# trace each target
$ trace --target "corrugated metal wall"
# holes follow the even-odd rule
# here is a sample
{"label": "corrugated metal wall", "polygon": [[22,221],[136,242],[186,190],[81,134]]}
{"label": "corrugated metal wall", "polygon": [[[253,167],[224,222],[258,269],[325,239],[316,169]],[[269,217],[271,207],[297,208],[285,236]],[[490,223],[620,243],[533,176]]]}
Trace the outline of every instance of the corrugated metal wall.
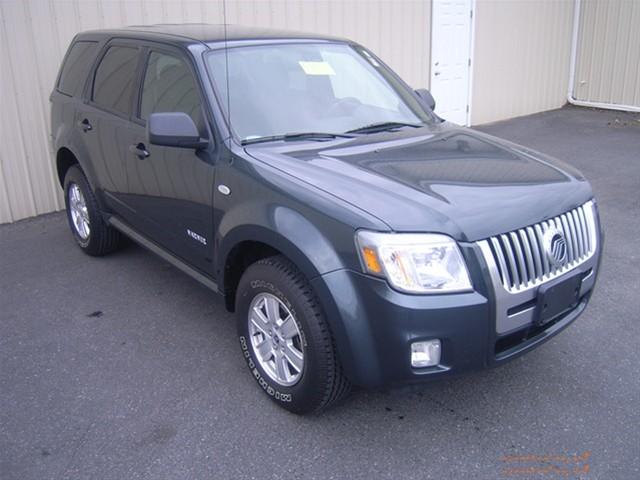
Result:
{"label": "corrugated metal wall", "polygon": [[[63,208],[62,196],[56,181],[48,143],[49,121],[48,99],[60,62],[73,35],[82,30],[140,24],[197,22],[220,23],[223,17],[222,0],[0,0],[0,199],[0,224]],[[477,0],[475,15],[475,53],[473,71],[472,124],[484,123],[559,107],[565,103],[568,82],[574,2],[570,0]],[[351,38],[364,44],[379,55],[414,87],[428,87],[430,78],[431,0],[227,0],[228,23],[267,26],[325,33]],[[576,91],[579,99],[634,104],[640,104],[640,0],[583,0]]]}
{"label": "corrugated metal wall", "polygon": [[581,3],[579,37],[574,85],[574,98],[584,101],[640,107],[640,0],[583,1]]}
{"label": "corrugated metal wall", "polygon": [[[140,24],[197,22],[222,23],[222,1],[201,0],[0,0],[0,146],[0,224],[39,214],[61,209],[64,205],[60,189],[56,182],[48,144],[49,120],[48,97],[53,86],[60,62],[72,37],[81,30]],[[267,0],[227,0],[227,22],[237,24],[256,25],[325,33],[348,37],[364,44],[387,62],[409,82],[417,87],[427,87],[429,80],[431,6],[429,0],[333,0],[329,1]]]}
{"label": "corrugated metal wall", "polygon": [[565,105],[569,72],[573,16],[573,1],[486,1],[478,0],[476,8],[475,46],[472,106],[472,124],[479,124],[556,108]]}

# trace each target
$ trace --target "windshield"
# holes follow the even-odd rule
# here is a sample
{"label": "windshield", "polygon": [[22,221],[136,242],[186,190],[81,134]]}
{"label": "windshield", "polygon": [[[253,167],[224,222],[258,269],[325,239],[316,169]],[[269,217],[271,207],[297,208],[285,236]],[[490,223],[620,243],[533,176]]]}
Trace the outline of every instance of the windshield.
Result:
{"label": "windshield", "polygon": [[[232,130],[241,141],[299,133],[319,133],[340,134],[371,125],[389,123],[419,125],[433,120],[408,90],[382,65],[364,50],[356,49],[348,45],[331,43],[317,44],[301,43],[271,45],[230,47],[227,60],[224,49],[211,52],[206,57],[208,67],[220,100],[230,119]],[[227,91],[227,64],[229,87]]]}

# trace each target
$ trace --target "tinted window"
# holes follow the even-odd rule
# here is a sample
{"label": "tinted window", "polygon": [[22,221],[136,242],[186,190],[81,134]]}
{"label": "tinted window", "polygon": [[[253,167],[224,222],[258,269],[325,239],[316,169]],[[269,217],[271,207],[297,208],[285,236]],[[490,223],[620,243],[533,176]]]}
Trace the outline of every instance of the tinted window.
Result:
{"label": "tinted window", "polygon": [[179,58],[153,51],[149,57],[145,75],[140,110],[140,117],[146,120],[151,113],[158,112],[182,112],[191,116],[197,126],[201,126],[201,103],[195,81],[186,64]]}
{"label": "tinted window", "polygon": [[79,41],[72,45],[67,56],[61,72],[58,88],[61,92],[70,95],[78,95],[83,86],[96,54],[97,42]]}
{"label": "tinted window", "polygon": [[96,71],[93,89],[93,101],[102,107],[125,114],[129,114],[131,96],[134,80],[138,52],[137,48],[114,46],[108,49]]}

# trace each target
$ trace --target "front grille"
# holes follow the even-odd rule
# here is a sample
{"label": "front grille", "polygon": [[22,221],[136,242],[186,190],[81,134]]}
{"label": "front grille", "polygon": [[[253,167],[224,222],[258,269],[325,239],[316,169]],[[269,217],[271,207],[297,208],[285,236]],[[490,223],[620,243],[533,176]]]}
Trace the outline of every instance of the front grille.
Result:
{"label": "front grille", "polygon": [[[510,232],[494,236],[486,240],[490,253],[497,268],[503,285],[506,290],[513,293],[533,287],[565,273],[589,259],[595,253],[597,240],[594,203],[590,201],[579,207],[549,220]],[[564,258],[561,262],[554,262],[545,241],[551,232],[545,236],[549,230],[559,232],[564,236],[566,247]]]}

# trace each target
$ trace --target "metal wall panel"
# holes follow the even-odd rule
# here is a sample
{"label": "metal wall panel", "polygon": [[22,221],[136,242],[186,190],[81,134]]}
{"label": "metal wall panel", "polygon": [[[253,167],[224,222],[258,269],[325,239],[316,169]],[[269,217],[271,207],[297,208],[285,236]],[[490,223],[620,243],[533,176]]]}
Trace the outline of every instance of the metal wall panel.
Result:
{"label": "metal wall panel", "polygon": [[476,7],[475,47],[471,120],[474,125],[556,108],[565,104],[569,71],[574,1],[515,0],[509,1],[478,0]]}
{"label": "metal wall panel", "polygon": [[[0,224],[63,208],[64,204],[55,174],[49,144],[49,97],[60,63],[71,39],[78,31],[138,24],[196,22],[222,23],[223,2],[208,0],[0,0],[0,143],[3,147],[0,151]],[[428,87],[429,73],[431,10],[430,0],[252,0],[228,0],[226,6],[228,23],[274,27],[325,33],[351,38],[364,44],[392,66],[403,78],[416,87]]]}
{"label": "metal wall panel", "polygon": [[576,63],[576,73],[574,81],[574,96],[577,100],[640,107],[640,2],[636,0],[626,0],[590,1],[583,0],[581,4]]}

